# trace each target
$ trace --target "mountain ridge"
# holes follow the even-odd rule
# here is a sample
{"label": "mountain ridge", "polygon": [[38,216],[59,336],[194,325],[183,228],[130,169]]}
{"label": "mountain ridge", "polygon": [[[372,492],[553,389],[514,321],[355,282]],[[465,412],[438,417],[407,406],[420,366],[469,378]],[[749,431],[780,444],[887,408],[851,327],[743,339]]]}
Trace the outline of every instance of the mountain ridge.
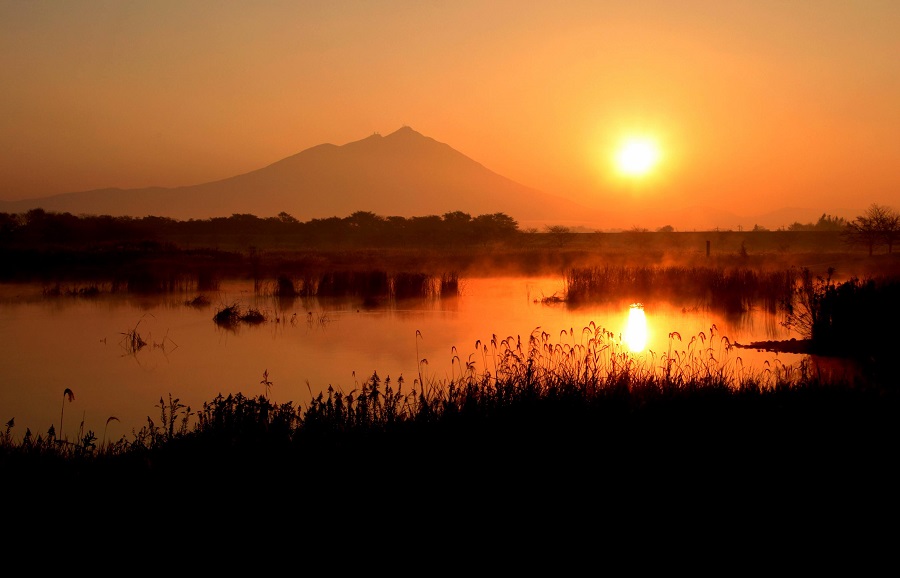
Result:
{"label": "mountain ridge", "polygon": [[140,217],[149,215],[181,219],[203,219],[245,213],[266,217],[286,212],[301,220],[349,215],[357,211],[369,211],[384,216],[412,217],[461,211],[473,214],[505,213],[518,221],[523,227],[551,224],[589,224],[597,218],[593,210],[568,200],[532,189],[496,173],[448,145],[404,126],[385,136],[378,133],[341,145],[326,143],[314,146],[255,170],[211,182],[175,187],[103,188],[17,201],[0,201],[0,211],[20,213],[38,207],[48,211]]}

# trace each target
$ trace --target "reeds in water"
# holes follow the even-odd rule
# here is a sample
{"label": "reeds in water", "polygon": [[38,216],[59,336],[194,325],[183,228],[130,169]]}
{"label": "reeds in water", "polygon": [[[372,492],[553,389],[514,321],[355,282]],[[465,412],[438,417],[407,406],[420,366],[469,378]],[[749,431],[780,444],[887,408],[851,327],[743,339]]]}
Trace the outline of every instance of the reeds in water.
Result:
{"label": "reeds in water", "polygon": [[308,273],[295,280],[284,274],[278,276],[274,284],[273,295],[280,297],[333,297],[356,296],[370,301],[457,295],[459,290],[459,275],[453,272],[436,275],[430,273],[405,271],[393,272],[382,270],[334,270],[318,275]]}
{"label": "reeds in water", "polygon": [[213,317],[213,321],[220,326],[232,328],[242,323],[253,325],[261,324],[268,320],[267,315],[258,309],[254,308],[242,309],[239,303],[231,303],[233,304],[221,307],[216,311]]}
{"label": "reeds in water", "polygon": [[[776,444],[797,433],[823,435],[839,424],[843,435],[879,436],[894,431],[898,411],[897,396],[849,382],[834,381],[808,360],[791,367],[777,362],[757,368],[745,366],[735,346],[714,327],[689,338],[671,332],[666,352],[631,353],[613,333],[591,322],[579,331],[566,329],[554,336],[538,327],[528,336],[497,337],[475,343],[474,351],[464,358],[454,349],[449,379],[426,377],[421,360],[418,376],[409,388],[402,375],[395,380],[375,373],[348,392],[330,386],[302,406],[291,401],[276,405],[268,396],[272,383],[267,370],[263,372],[264,396],[219,395],[195,412],[170,395],[167,403],[160,399],[160,423],[151,419],[129,438],[96,446],[91,432],[72,444],[59,445],[27,433],[21,445],[11,440],[12,419],[0,445],[0,464],[53,457],[52,467],[61,470],[74,461],[81,475],[96,463],[123,468],[139,480],[152,473],[153,479],[216,481],[273,475],[294,485],[310,477],[356,483],[397,470],[408,484],[425,464],[475,480],[489,470],[502,471],[509,462],[529,471],[549,471],[562,464],[570,468],[575,460],[609,459],[614,451],[622,459],[651,450],[658,459],[697,451],[708,460],[761,443]],[[789,443],[784,449],[786,460],[792,450]]]}
{"label": "reeds in water", "polygon": [[133,354],[139,351],[148,344],[138,331],[138,327],[142,320],[139,320],[135,326],[129,331],[122,333],[123,338],[121,343],[126,352],[130,354]]}
{"label": "reeds in water", "polygon": [[565,273],[566,301],[573,304],[596,302],[614,299],[624,299],[634,301],[647,301],[653,297],[694,303],[699,300],[705,306],[731,313],[748,311],[755,306],[761,306],[770,311],[775,312],[779,305],[790,301],[799,278],[798,271],[791,269],[780,271],[759,271],[743,268],[627,266],[599,266],[583,268],[571,268]]}

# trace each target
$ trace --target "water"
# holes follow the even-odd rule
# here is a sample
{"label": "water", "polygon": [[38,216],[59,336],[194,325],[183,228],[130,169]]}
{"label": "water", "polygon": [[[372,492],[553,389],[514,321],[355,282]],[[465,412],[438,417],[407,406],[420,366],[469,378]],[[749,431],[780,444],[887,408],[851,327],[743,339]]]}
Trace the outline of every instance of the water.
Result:
{"label": "water", "polygon": [[[45,297],[37,285],[0,285],[0,418],[4,424],[14,418],[13,438],[21,440],[27,429],[44,436],[52,424],[58,434],[76,440],[81,432],[93,431],[99,442],[131,436],[151,419],[160,426],[160,400],[168,406],[170,397],[195,411],[219,394],[267,395],[274,402],[304,407],[313,396],[331,387],[348,394],[375,373],[408,391],[417,386],[419,375],[429,384],[461,376],[467,362],[480,363],[476,345],[509,339],[526,341],[534,330],[548,333],[552,340],[573,342],[591,322],[625,338],[630,309],[628,300],[574,309],[542,298],[564,294],[564,280],[555,277],[461,279],[459,296],[432,297],[372,306],[354,298],[285,301],[254,293],[252,284],[235,283],[205,294],[211,302],[198,308],[185,304],[197,294],[139,296],[104,293],[91,297],[65,295]],[[780,325],[776,314],[757,310],[732,318],[704,309],[663,302],[642,304],[647,329],[645,349],[634,355],[660,355],[670,346],[670,332],[682,335],[681,349],[697,334],[741,342],[799,337]],[[241,324],[230,330],[213,322],[215,311],[232,304],[260,310],[268,320],[257,325]],[[740,350],[744,366],[761,368],[767,363],[798,364],[804,356]],[[132,351],[127,338],[137,333],[147,345]],[[63,394],[68,387],[75,396],[71,401]]]}

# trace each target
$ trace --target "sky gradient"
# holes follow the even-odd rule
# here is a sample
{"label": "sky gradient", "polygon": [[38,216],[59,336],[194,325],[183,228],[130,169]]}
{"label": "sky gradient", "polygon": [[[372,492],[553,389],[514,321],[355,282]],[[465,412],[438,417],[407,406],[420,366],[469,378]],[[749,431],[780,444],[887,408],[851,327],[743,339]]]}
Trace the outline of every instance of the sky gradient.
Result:
{"label": "sky gradient", "polygon": [[[874,202],[900,210],[900,3],[894,0],[743,1],[565,1],[534,5],[513,1],[430,3],[417,2],[187,1],[121,2],[0,0],[0,199],[15,200],[99,188],[194,185],[252,171],[321,143],[342,144],[407,126],[452,147],[498,173],[527,186],[594,207],[610,207],[638,225],[642,209],[711,206],[749,215],[785,207],[809,207],[828,214],[858,213]],[[655,169],[642,178],[621,176],[612,165],[618,143],[628,135],[646,135],[657,141],[661,157]]]}

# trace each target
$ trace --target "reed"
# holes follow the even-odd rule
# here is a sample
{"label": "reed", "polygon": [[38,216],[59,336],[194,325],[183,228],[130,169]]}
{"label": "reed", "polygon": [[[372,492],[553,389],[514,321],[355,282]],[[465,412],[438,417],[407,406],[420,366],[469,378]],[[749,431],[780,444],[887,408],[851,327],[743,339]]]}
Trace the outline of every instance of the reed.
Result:
{"label": "reed", "polygon": [[65,388],[63,395],[63,399],[60,418],[60,422],[59,435],[62,436],[63,434],[63,421],[65,405],[66,401],[70,402],[74,401],[74,392],[69,388]]}
{"label": "reed", "polygon": [[148,344],[138,331],[138,327],[142,321],[141,318],[130,331],[120,333],[123,337],[121,344],[122,346],[128,354],[135,354]]}

